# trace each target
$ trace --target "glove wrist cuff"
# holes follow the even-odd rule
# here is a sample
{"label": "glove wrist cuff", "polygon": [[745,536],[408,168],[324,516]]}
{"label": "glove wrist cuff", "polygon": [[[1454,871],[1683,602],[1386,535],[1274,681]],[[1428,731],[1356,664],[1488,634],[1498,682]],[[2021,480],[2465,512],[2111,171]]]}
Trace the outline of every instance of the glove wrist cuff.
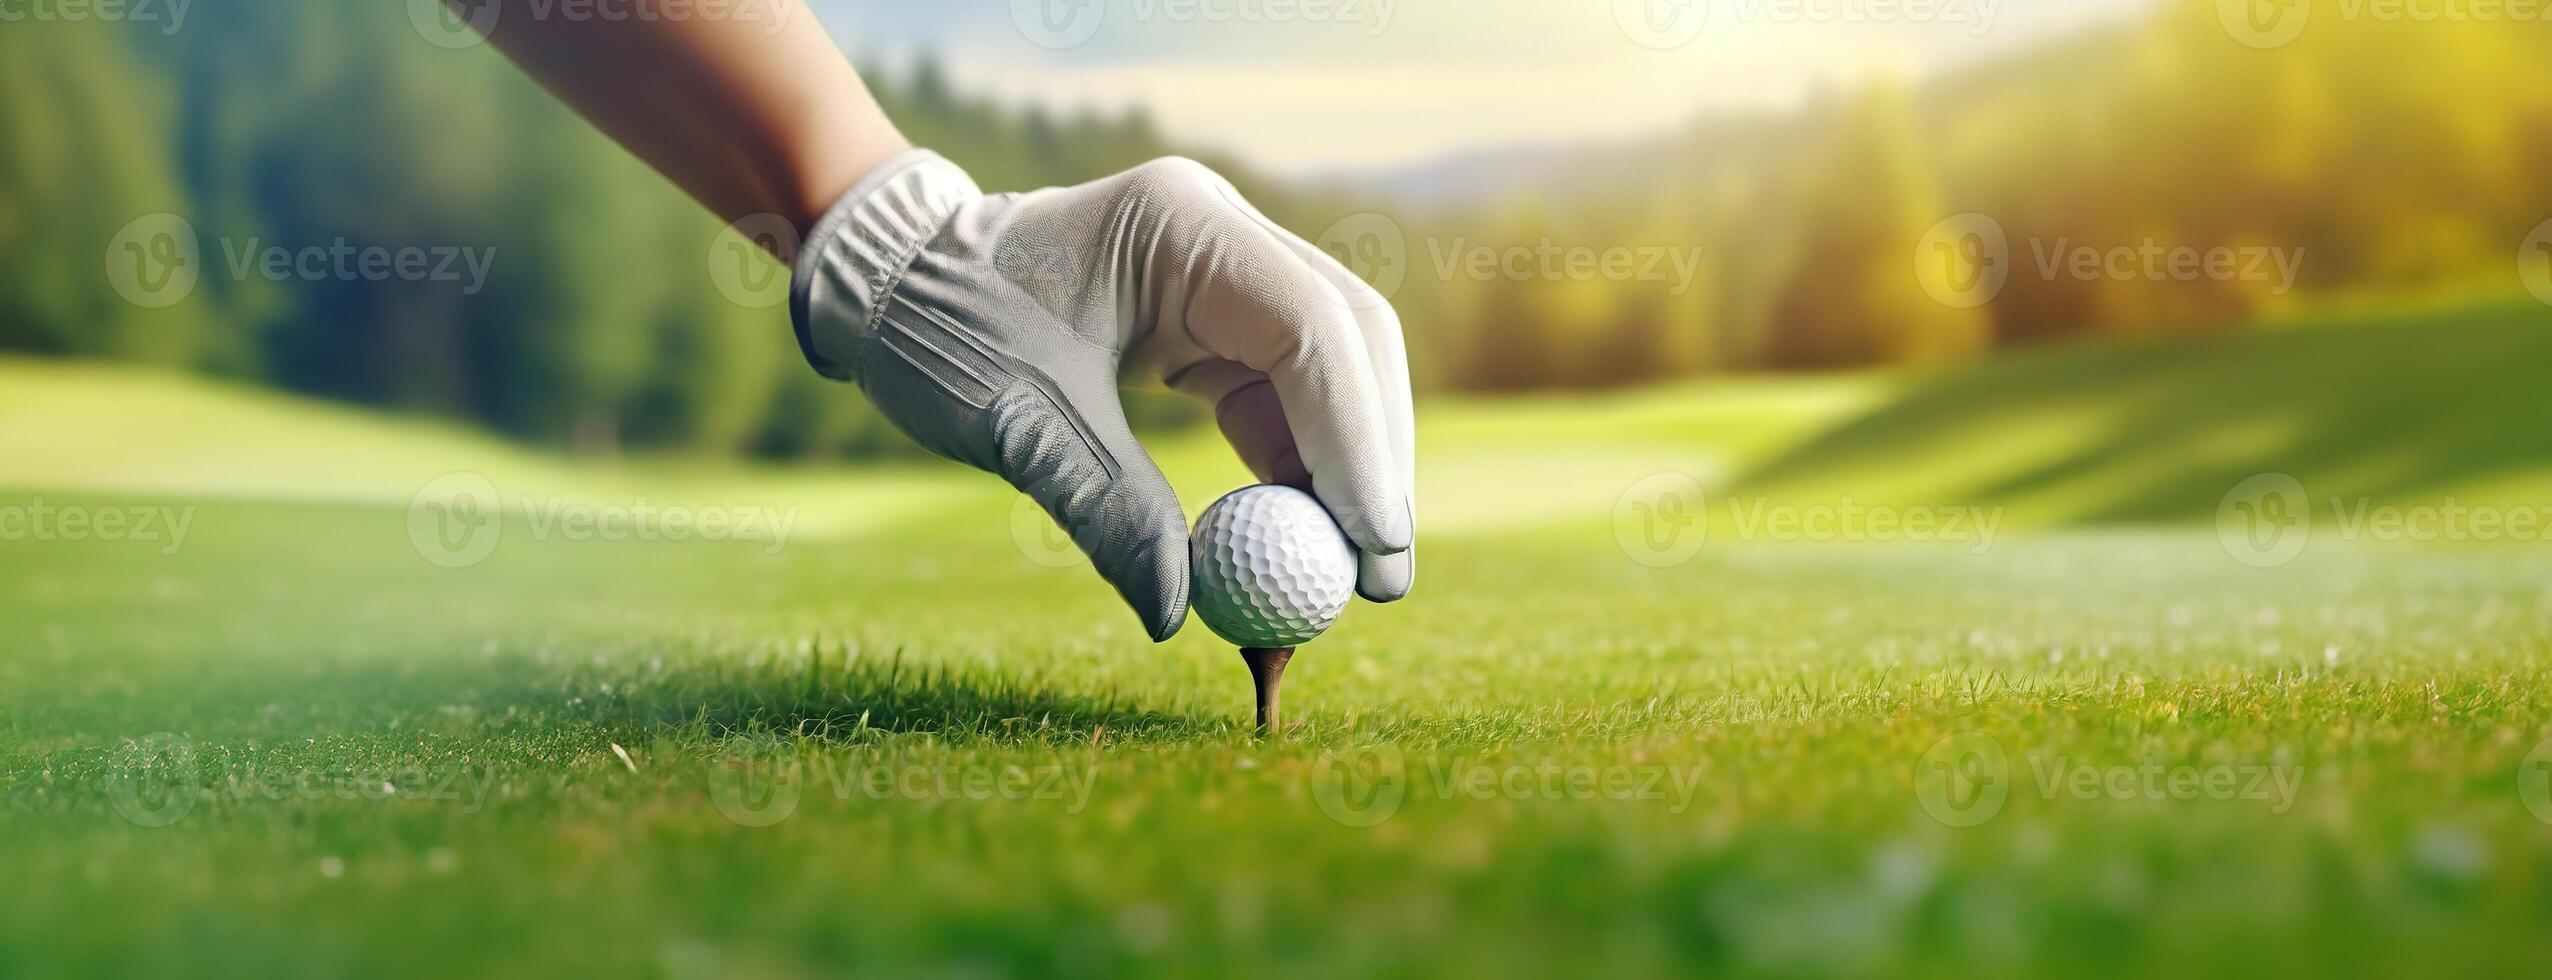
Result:
{"label": "glove wrist cuff", "polygon": [[913,257],[962,206],[983,194],[964,170],[932,151],[917,148],[895,156],[862,178],[813,226],[794,263],[791,297],[791,317],[803,352],[818,372],[838,380],[856,381],[859,343],[870,331],[887,296]]}

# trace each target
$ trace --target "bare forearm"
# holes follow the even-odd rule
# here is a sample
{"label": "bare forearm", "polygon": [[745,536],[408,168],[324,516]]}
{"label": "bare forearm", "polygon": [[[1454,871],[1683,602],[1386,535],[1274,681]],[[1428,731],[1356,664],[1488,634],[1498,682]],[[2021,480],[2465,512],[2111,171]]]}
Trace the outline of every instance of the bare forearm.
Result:
{"label": "bare forearm", "polygon": [[[534,78],[598,127],[728,222],[757,213],[777,214],[803,231],[864,172],[909,147],[812,13],[799,4],[764,5],[760,14],[738,19],[705,18],[689,0],[630,0],[631,16],[608,18],[560,18],[558,7],[519,0],[478,0],[501,3],[488,37]],[[640,16],[661,5],[663,16]]]}

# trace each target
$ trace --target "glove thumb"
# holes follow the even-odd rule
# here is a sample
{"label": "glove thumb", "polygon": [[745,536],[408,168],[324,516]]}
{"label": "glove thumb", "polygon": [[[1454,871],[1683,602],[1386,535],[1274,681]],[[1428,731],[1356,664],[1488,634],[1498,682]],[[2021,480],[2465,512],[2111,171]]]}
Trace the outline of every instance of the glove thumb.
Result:
{"label": "glove thumb", "polygon": [[1034,383],[995,415],[996,444],[1001,454],[1000,472],[1042,508],[1071,538],[1141,620],[1148,635],[1157,642],[1174,635],[1186,619],[1190,578],[1187,522],[1176,496],[1152,459],[1135,440],[1113,388],[1078,397]]}

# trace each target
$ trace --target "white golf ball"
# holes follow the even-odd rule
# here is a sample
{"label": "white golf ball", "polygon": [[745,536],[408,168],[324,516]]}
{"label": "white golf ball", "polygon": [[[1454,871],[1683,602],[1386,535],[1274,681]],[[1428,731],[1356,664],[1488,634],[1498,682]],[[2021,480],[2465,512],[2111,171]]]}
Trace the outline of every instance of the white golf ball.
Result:
{"label": "white golf ball", "polygon": [[1212,504],[1199,517],[1192,536],[1192,609],[1215,634],[1241,647],[1292,647],[1317,637],[1337,620],[1353,592],[1357,571],[1355,551],[1326,509],[1310,494],[1280,485],[1257,485],[1234,491]]}

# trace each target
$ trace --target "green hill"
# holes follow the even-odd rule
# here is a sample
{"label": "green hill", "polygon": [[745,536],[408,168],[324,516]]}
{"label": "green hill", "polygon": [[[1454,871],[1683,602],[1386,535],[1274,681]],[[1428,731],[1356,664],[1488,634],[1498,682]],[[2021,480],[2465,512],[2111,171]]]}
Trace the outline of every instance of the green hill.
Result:
{"label": "green hill", "polygon": [[[469,428],[131,365],[0,358],[0,488],[401,504],[442,475],[462,470],[487,476],[506,492],[594,500],[650,499],[663,503],[753,502],[797,508],[804,533],[839,536],[928,513],[999,515],[1012,508],[1013,495],[996,482],[935,461],[753,466],[720,459],[649,457],[586,461],[526,448]],[[1606,513],[1626,485],[1669,469],[1722,479],[1885,395],[1876,378],[1702,383],[1591,399],[1440,400],[1423,405],[1422,525],[1436,535],[1578,521]],[[1193,511],[1249,477],[1210,431],[1197,430],[1155,441],[1159,460]],[[831,397],[859,398],[849,387],[832,387]]]}
{"label": "green hill", "polygon": [[[1422,406],[1421,525],[1431,536],[1600,521],[1630,485],[1657,472],[1686,472],[1723,494],[1808,504],[2002,505],[2014,526],[2206,520],[2232,485],[2263,471],[2294,475],[2314,494],[2400,503],[2456,498],[2469,503],[2537,501],[2552,489],[2552,389],[2536,378],[2552,355],[2546,312],[2533,305],[2483,304],[2271,325],[2268,329],[2060,347],[1938,372],[1709,381],[1591,398],[1433,399]],[[810,534],[848,534],[923,512],[993,512],[1011,505],[1003,487],[933,462],[779,467],[661,458],[584,461],[521,448],[473,430],[132,366],[0,359],[0,487],[399,503],[445,472],[478,471],[510,489],[580,498],[771,501],[801,508]],[[1162,464],[1194,507],[1247,479],[1210,433],[1198,431],[1160,442]]]}
{"label": "green hill", "polygon": [[2337,496],[2400,503],[2456,498],[2468,502],[2541,502],[2552,491],[2552,389],[2541,378],[2552,353],[2552,313],[2537,304],[2444,307],[2288,323],[2227,334],[2060,347],[1912,380],[1883,406],[1794,445],[1739,480],[1738,493],[1925,503],[1976,502],[2008,506],[2014,520],[2032,524],[2144,523],[2207,518],[2235,483],[2271,471],[2295,476],[2316,499]]}

